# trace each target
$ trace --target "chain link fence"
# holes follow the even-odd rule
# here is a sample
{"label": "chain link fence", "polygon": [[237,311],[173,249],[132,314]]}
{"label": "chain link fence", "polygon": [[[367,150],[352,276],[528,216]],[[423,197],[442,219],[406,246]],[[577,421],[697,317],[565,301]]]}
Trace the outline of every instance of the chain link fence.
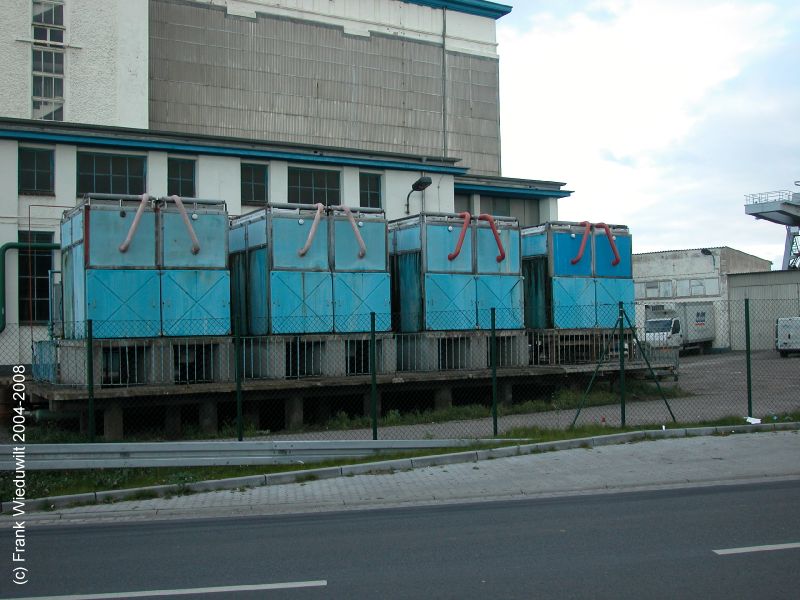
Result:
{"label": "chain link fence", "polygon": [[[522,317],[513,311],[443,312],[434,316],[446,331],[416,331],[423,321],[386,314],[359,314],[338,327],[366,330],[352,333],[312,332],[321,325],[313,318],[297,318],[271,325],[282,333],[253,334],[245,331],[226,334],[224,323],[181,321],[182,337],[157,337],[160,325],[148,322],[65,323],[57,338],[45,327],[8,326],[0,341],[4,365],[29,365],[25,407],[29,417],[29,442],[183,439],[461,439],[535,435],[536,430],[587,427],[653,426],[700,423],[728,418],[795,419],[800,409],[800,329],[794,333],[794,348],[776,350],[776,320],[800,315],[798,299],[714,303],[713,308],[680,313],[683,350],[667,335],[648,319],[649,309],[642,304],[595,306],[596,328],[533,330],[503,328]],[[0,406],[6,436],[13,402],[8,382]]]}

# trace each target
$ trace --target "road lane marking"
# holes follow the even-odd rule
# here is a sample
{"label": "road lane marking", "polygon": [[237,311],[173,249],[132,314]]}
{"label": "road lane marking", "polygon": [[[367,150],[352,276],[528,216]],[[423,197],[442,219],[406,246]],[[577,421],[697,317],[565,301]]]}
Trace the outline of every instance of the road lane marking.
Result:
{"label": "road lane marking", "polygon": [[789,543],[785,544],[781,544],[757,546],[712,550],[718,555],[726,555],[747,553],[791,549],[800,548],[800,543]]}
{"label": "road lane marking", "polygon": [[309,581],[263,584],[211,587],[186,589],[156,590],[112,593],[65,595],[56,596],[51,595],[0,600],[92,600],[111,599],[140,598],[164,596],[177,596],[195,594],[236,593],[240,592],[270,590],[318,587],[327,587],[327,580],[318,580],[316,581]]}

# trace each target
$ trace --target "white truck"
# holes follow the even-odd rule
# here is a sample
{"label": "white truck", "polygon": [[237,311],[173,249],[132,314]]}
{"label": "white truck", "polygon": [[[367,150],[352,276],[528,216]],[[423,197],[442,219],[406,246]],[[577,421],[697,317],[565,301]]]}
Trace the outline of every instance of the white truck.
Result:
{"label": "white truck", "polygon": [[646,343],[653,347],[661,348],[668,347],[681,349],[697,348],[700,353],[710,349],[716,336],[714,306],[712,302],[695,302],[677,303],[667,305],[651,305],[645,307],[645,332],[644,339]]}
{"label": "white truck", "polygon": [[776,349],[779,353],[781,357],[786,357],[791,353],[800,353],[800,317],[781,317],[776,320]]}

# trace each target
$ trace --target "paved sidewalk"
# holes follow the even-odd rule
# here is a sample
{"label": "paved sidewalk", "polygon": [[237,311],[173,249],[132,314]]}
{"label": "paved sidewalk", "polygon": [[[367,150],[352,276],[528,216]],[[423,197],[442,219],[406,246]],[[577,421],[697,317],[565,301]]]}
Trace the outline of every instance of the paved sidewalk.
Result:
{"label": "paved sidewalk", "polygon": [[[433,504],[641,489],[800,477],[800,433],[796,430],[648,441],[585,449],[577,449],[425,468],[382,475],[363,475],[237,490],[218,491],[182,496],[94,505],[26,515],[29,524],[79,523],[146,519],[213,517],[236,515],[270,515]],[[0,522],[11,520],[11,516],[2,516]]]}

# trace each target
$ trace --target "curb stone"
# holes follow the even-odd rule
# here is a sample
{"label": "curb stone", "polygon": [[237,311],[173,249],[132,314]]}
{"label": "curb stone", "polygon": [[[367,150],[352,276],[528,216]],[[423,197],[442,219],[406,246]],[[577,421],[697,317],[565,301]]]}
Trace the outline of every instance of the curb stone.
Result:
{"label": "curb stone", "polygon": [[[402,459],[337,467],[319,468],[264,475],[248,476],[183,484],[174,484],[50,497],[26,500],[25,505],[26,510],[44,510],[69,507],[76,504],[91,504],[107,501],[119,501],[143,494],[154,493],[157,497],[174,493],[201,492],[271,485],[278,485],[364,474],[390,473],[394,471],[479,461],[543,452],[624,444],[636,441],[760,432],[800,430],[799,422],[658,430],[646,430],[613,434],[603,436],[511,446],[484,450],[470,451],[408,459]],[[0,514],[9,514],[13,511],[11,502],[3,502],[0,506]]]}

